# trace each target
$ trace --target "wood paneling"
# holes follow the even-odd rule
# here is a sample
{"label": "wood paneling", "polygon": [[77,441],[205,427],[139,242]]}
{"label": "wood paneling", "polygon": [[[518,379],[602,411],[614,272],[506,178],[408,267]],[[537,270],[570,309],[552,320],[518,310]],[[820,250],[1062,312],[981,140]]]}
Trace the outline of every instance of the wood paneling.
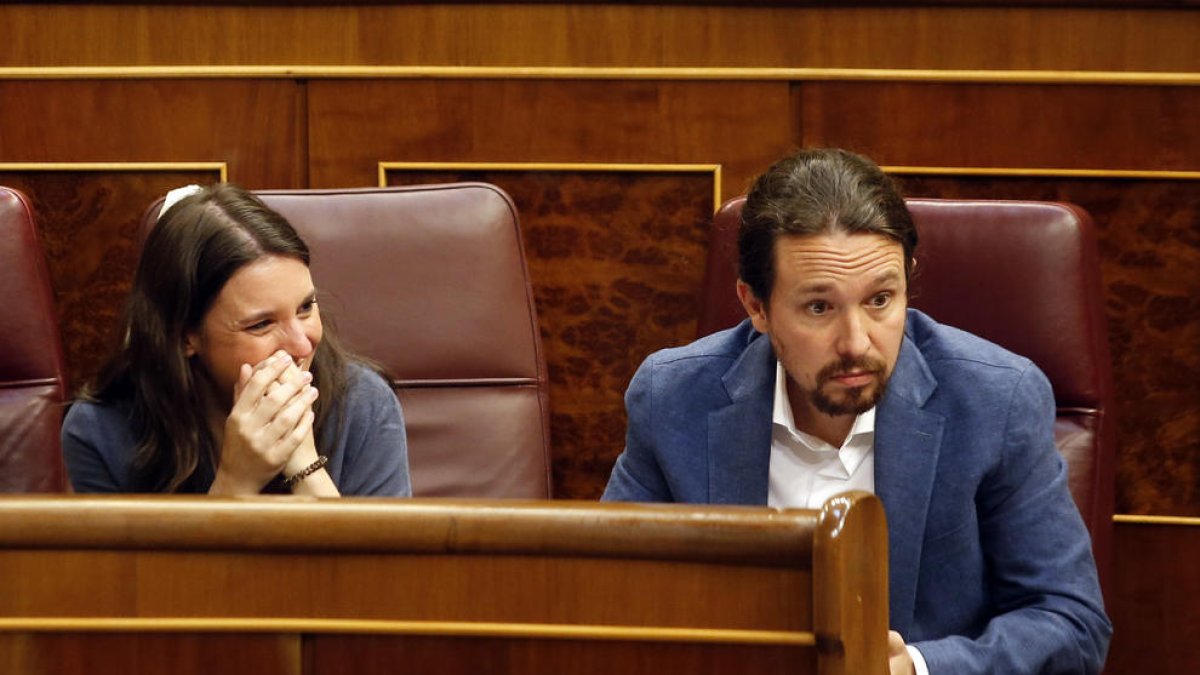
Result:
{"label": "wood paneling", "polygon": [[225,675],[298,675],[301,671],[299,636],[294,635],[148,634],[125,633],[97,634],[66,633],[58,634],[9,634],[0,634],[0,670],[7,673],[74,675],[162,675],[166,666],[173,675],[204,675],[214,673]]}
{"label": "wood paneling", "polygon": [[[850,146],[890,165],[1170,170],[1200,170],[1200,87],[865,82],[473,80],[306,80],[286,78],[255,80],[0,80],[0,162],[228,161],[231,179],[255,188],[374,185],[378,161],[720,163],[725,197],[740,194],[751,177],[796,145]],[[214,7],[183,3],[146,6],[133,3],[0,5],[0,67],[151,65],[520,66],[960,69],[1200,72],[1200,12],[1184,10],[982,7],[752,7],[715,3],[372,4],[279,2]],[[1197,209],[1194,184],[1042,179],[1027,181],[942,181],[912,188],[973,191],[973,195],[1076,199],[1092,210],[1101,229],[1125,437],[1118,486],[1120,511],[1199,513],[1196,414]],[[1198,661],[1195,527],[1184,534],[1118,525],[1112,608],[1117,627],[1108,673],[1193,672]],[[70,326],[115,313],[120,293],[114,281],[131,262],[124,213],[140,213],[142,195],[165,189],[153,176],[114,178],[100,186],[81,174],[49,190],[34,187],[54,264],[82,295],[63,318]],[[557,451],[559,495],[595,496],[605,483],[613,448],[592,455]],[[681,238],[661,242],[664,251],[695,243],[691,211],[672,207],[666,226]],[[588,293],[582,278],[564,298],[607,307],[619,296]],[[555,275],[579,262],[592,272],[618,265],[571,251]],[[541,310],[567,327],[585,319],[566,302]],[[588,211],[588,233],[600,233],[605,203],[571,203]],[[672,281],[655,280],[637,293],[677,293]],[[623,429],[616,418],[605,420],[605,443],[614,443]],[[574,381],[587,393],[588,368]],[[93,585],[78,596],[108,596]],[[590,340],[616,342],[595,329]],[[0,669],[19,672],[29,660]],[[566,350],[567,373],[577,353]]]}
{"label": "wood paneling", "polygon": [[311,187],[374,186],[380,161],[680,163],[722,164],[724,193],[731,196],[742,192],[751,176],[792,147],[788,84],[780,82],[494,81],[435,80],[429,81],[316,81],[308,83]]}
{"label": "wood paneling", "polygon": [[484,170],[478,171],[388,170],[387,182],[394,185],[476,180],[494,183],[510,194],[518,208],[550,379],[551,430],[555,494],[559,498],[598,499],[611,466],[624,445],[625,415],[622,393],[643,357],[665,345],[684,344],[694,336],[708,237],[708,221],[713,208],[714,172],[640,171],[632,164],[628,170]]}
{"label": "wood paneling", "polygon": [[1148,170],[1200,170],[1200,138],[1195,121],[1200,118],[1200,88],[1111,86],[808,82],[797,85],[796,100],[802,145],[840,146],[859,151],[886,165],[970,167],[1034,167]]}
{"label": "wood paneling", "polygon": [[1166,675],[1193,675],[1200,667],[1200,577],[1197,573],[1197,563],[1200,559],[1200,522],[1187,525],[1147,524],[1118,522],[1115,527],[1115,550],[1119,553],[1116,574],[1107,594],[1109,614],[1113,620],[1115,632],[1105,672],[1111,675],[1133,675],[1147,673]]}
{"label": "wood paneling", "polygon": [[661,675],[667,673],[686,673],[690,675],[731,675],[739,673],[798,675],[817,673],[814,651],[787,647],[724,645],[701,646],[659,643],[649,646],[640,643],[563,640],[470,640],[442,637],[410,637],[400,640],[371,636],[321,636],[312,638],[313,657],[308,671],[316,675],[379,673],[393,671],[397,664],[414,664],[423,675],[559,675],[566,673],[573,675]]}
{"label": "wood paneling", "polygon": [[355,65],[660,66],[1017,69],[1195,72],[1200,64],[1200,13],[1178,10],[981,7],[765,7],[616,4],[508,4],[406,3],[359,6],[280,6],[143,5],[109,4],[0,5],[0,66],[291,64]]}
{"label": "wood paneling", "polygon": [[1200,180],[1173,180],[1049,177],[1037,177],[901,176],[906,194],[916,197],[1026,199],[1076,202],[1089,211],[1097,225],[1112,351],[1118,422],[1117,513],[1200,515],[1200,396],[1200,259]]}
{"label": "wood paneling", "polygon": [[[172,673],[172,659],[196,659],[221,672],[220,661],[203,655],[204,641],[219,647],[225,635],[254,634],[250,658],[262,658],[268,673],[295,662],[301,638],[305,672],[394,672],[399,661],[420,672],[596,672],[692,672],[688,665],[739,673],[737,654],[769,672],[832,672],[877,673],[886,671],[886,569],[871,563],[887,553],[883,506],[875,496],[860,492],[832,499],[821,511],[672,505],[570,504],[547,508],[544,502],[350,499],[285,503],[273,498],[228,500],[177,496],[32,498],[14,495],[0,501],[0,663],[30,664],[30,651],[58,647],[66,662],[50,661],[55,673],[83,673],[78,656],[124,660],[131,671],[143,662]],[[184,647],[175,653],[160,647],[177,641]],[[573,666],[577,662],[596,662],[592,671]],[[123,634],[108,642],[101,634],[111,631]]]}
{"label": "wood paneling", "polygon": [[139,222],[147,206],[171,188],[192,183],[211,183],[220,179],[220,170],[144,169],[123,171],[116,168],[85,170],[9,170],[0,164],[0,184],[23,191],[32,202],[48,266],[67,367],[67,390],[71,394],[94,375],[112,344],[114,328],[131,283],[136,263]]}
{"label": "wood paneling", "polygon": [[240,80],[202,81],[173,79],[138,81],[0,81],[0,162],[227,162],[230,179],[250,188],[298,187],[305,184],[303,84],[292,81],[260,81]]}

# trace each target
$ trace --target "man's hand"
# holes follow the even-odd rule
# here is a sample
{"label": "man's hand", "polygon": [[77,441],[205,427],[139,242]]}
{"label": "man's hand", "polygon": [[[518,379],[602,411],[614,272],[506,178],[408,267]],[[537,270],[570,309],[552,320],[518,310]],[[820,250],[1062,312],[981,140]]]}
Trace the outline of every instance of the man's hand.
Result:
{"label": "man's hand", "polygon": [[889,631],[888,637],[889,666],[891,675],[915,675],[916,672],[913,660],[907,649],[903,638],[897,631]]}

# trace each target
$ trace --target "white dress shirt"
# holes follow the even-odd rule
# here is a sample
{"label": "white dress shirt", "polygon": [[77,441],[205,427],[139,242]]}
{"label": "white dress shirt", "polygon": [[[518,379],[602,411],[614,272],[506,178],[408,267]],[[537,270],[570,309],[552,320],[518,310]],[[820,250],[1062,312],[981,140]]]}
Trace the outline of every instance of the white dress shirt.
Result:
{"label": "white dress shirt", "polygon": [[[823,440],[799,430],[796,426],[786,386],[786,372],[778,361],[772,419],[772,437],[768,489],[768,505],[777,508],[799,508],[820,509],[826,499],[847,490],[862,490],[874,493],[874,453],[875,407],[858,415],[839,449]],[[917,675],[930,675],[923,656],[918,649],[910,645],[907,649],[914,662]]]}
{"label": "white dress shirt", "polygon": [[782,508],[805,508],[820,509],[826,499],[836,494],[850,490],[874,491],[873,452],[875,407],[857,416],[848,435],[839,448],[800,430],[796,426],[786,386],[786,373],[780,363],[777,368],[772,425],[772,442],[769,469],[768,506]]}

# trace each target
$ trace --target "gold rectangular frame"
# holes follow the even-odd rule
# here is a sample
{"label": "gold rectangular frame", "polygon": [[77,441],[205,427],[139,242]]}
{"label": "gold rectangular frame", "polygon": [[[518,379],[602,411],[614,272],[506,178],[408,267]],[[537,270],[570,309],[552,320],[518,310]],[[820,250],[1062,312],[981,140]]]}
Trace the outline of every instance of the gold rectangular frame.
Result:
{"label": "gold rectangular frame", "polygon": [[0,162],[0,171],[164,171],[195,171],[214,170],[218,171],[221,183],[228,180],[228,167],[226,162]]}

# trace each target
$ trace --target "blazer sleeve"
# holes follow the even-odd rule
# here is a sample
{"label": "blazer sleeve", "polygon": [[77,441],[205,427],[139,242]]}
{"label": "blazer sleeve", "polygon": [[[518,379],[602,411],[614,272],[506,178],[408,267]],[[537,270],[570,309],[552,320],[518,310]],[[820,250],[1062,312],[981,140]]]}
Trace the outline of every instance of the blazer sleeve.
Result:
{"label": "blazer sleeve", "polygon": [[1050,384],[1032,363],[1021,375],[1007,411],[1002,460],[981,484],[976,500],[980,524],[979,537],[988,571],[987,578],[992,617],[978,637],[955,636],[916,643],[933,675],[1000,673],[1098,673],[1104,662],[1113,629],[1104,608],[1088,534],[1068,489],[1066,467],[1053,442],[1055,404]]}
{"label": "blazer sleeve", "polygon": [[602,497],[603,501],[660,502],[673,501],[668,485],[656,456],[653,438],[654,404],[654,365],[652,356],[643,362],[633,377],[625,395],[625,403],[628,421],[625,448],[617,460]]}

